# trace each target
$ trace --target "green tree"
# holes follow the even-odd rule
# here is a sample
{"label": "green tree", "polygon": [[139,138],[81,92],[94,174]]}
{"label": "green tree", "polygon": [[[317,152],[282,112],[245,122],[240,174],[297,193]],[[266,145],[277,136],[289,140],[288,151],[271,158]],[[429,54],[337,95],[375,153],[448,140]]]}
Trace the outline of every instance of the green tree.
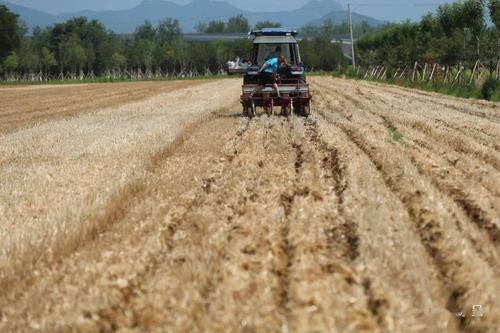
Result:
{"label": "green tree", "polygon": [[226,32],[231,33],[245,33],[249,31],[250,30],[250,26],[247,19],[242,15],[240,13],[238,16],[232,17],[228,20],[226,28]]}
{"label": "green tree", "polygon": [[153,26],[150,21],[145,21],[144,23],[136,28],[134,35],[135,40],[148,40],[153,41],[156,37],[156,30]]}
{"label": "green tree", "polygon": [[453,3],[451,4],[445,4],[438,7],[437,15],[441,25],[449,37],[457,29],[463,30],[465,27],[461,19],[462,4],[458,3]]}
{"label": "green tree", "polygon": [[492,22],[494,23],[496,30],[492,35],[494,35],[494,37],[490,39],[493,41],[492,45],[489,49],[495,50],[496,54],[497,61],[500,57],[500,0],[489,0],[488,3],[489,14]]}
{"label": "green tree", "polygon": [[179,39],[174,40],[171,44],[172,54],[172,59],[176,68],[177,69],[182,70],[180,71],[186,70],[190,62],[189,56],[188,45],[185,41],[179,38]]}
{"label": "green tree", "polygon": [[491,20],[494,24],[497,30],[500,31],[500,0],[489,0],[488,3],[488,7]]}
{"label": "green tree", "polygon": [[208,29],[208,24],[205,22],[199,21],[194,27],[196,32],[201,33],[206,33]]}
{"label": "green tree", "polygon": [[266,28],[281,28],[282,26],[283,25],[279,22],[276,22],[267,20],[265,21],[261,21],[257,22],[254,28],[256,30],[260,30]]}
{"label": "green tree", "polygon": [[49,70],[51,68],[57,65],[57,61],[55,55],[46,47],[42,47],[41,55],[40,60],[40,66],[42,71],[45,72]]}
{"label": "green tree", "polygon": [[77,69],[81,69],[86,64],[87,60],[87,56],[85,51],[81,44],[80,39],[75,35],[71,35],[67,40],[62,42],[59,48],[61,53],[60,54],[60,63],[61,67],[70,68],[74,73]]}
{"label": "green tree", "polygon": [[130,54],[132,64],[139,68],[144,68],[150,71],[153,64],[154,56],[153,58],[155,47],[155,42],[151,40],[144,39],[140,39],[135,41],[133,46],[131,50],[131,56]]}
{"label": "green tree", "polygon": [[3,66],[9,71],[14,71],[18,68],[19,64],[19,61],[16,53],[14,52],[13,52],[8,56],[7,56],[3,62]]}
{"label": "green tree", "polygon": [[479,36],[485,27],[484,10],[484,2],[481,0],[467,0],[463,2],[462,9],[459,14],[460,20],[463,23],[464,27],[470,30],[474,36]]}
{"label": "green tree", "polygon": [[105,60],[103,56],[100,52],[103,44],[108,37],[108,33],[102,24],[95,20],[89,21],[84,17],[76,17],[65,22],[57,24],[49,31],[49,49],[58,56],[58,60],[61,66],[65,66],[65,60],[60,57],[66,52],[60,48],[71,38],[76,37],[79,45],[83,50],[85,57],[85,62],[80,66],[86,67],[90,70],[95,70],[99,71],[103,68]]}
{"label": "green tree", "polygon": [[222,33],[226,32],[226,24],[224,21],[216,20],[208,23],[208,26],[206,30],[206,33]]}
{"label": "green tree", "polygon": [[6,6],[0,4],[0,63],[13,51],[19,46],[21,42],[22,32],[19,25],[18,16],[8,10]]}
{"label": "green tree", "polygon": [[156,30],[157,32],[157,41],[161,44],[168,44],[174,40],[182,37],[182,31],[178,20],[167,18],[169,19],[161,20]]}
{"label": "green tree", "polygon": [[18,50],[19,54],[19,66],[24,72],[32,73],[40,70],[40,55],[34,48],[33,43],[29,40],[23,40],[21,46]]}
{"label": "green tree", "polygon": [[326,19],[325,19],[320,27],[319,33],[321,37],[326,38],[330,38],[330,39],[334,36],[335,32],[335,25],[332,19],[328,18]]}
{"label": "green tree", "polygon": [[339,65],[346,65],[346,60],[339,45],[331,43],[330,39],[322,37],[317,37],[312,40],[303,39],[300,43],[302,58],[308,69],[314,68],[316,70],[324,70],[329,71],[337,69]]}
{"label": "green tree", "polygon": [[115,69],[120,69],[126,64],[127,60],[125,56],[117,52],[112,55],[111,60],[112,68]]}
{"label": "green tree", "polygon": [[99,50],[98,50],[102,60],[101,68],[105,70],[110,70],[114,68],[114,64],[112,62],[112,58],[114,54],[124,54],[126,50],[125,41],[114,35],[110,34],[101,45]]}

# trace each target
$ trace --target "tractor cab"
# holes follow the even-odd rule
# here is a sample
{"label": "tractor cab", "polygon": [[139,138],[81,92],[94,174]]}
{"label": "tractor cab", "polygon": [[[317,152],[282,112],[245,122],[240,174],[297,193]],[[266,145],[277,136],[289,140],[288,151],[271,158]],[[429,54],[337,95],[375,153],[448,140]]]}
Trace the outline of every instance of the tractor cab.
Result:
{"label": "tractor cab", "polygon": [[250,84],[257,83],[257,76],[259,68],[269,59],[275,57],[284,56],[291,67],[285,68],[280,68],[278,74],[281,80],[290,81],[298,81],[305,82],[304,70],[299,50],[298,42],[296,38],[297,31],[280,28],[269,28],[250,32],[250,35],[253,40],[253,46],[252,53],[250,58],[252,65],[247,71],[244,80],[244,84]]}

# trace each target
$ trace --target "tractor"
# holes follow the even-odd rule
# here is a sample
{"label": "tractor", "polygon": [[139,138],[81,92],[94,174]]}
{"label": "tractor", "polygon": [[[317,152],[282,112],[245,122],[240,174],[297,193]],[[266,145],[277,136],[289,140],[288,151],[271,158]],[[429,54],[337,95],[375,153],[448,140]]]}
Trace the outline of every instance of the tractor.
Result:
{"label": "tractor", "polygon": [[[311,114],[311,101],[312,97],[306,79],[304,66],[301,60],[296,31],[280,28],[270,28],[250,32],[249,35],[253,40],[253,48],[250,60],[252,64],[246,71],[242,88],[241,102],[244,115],[251,118],[255,116],[257,107],[262,107],[267,115],[275,114],[275,108],[278,107],[282,115],[287,116],[298,114],[307,117]],[[276,81],[279,88],[280,98],[271,85],[267,85],[257,93],[253,94],[254,90],[259,86],[259,69],[270,58],[283,56],[287,60],[288,66],[280,66],[276,74]]]}

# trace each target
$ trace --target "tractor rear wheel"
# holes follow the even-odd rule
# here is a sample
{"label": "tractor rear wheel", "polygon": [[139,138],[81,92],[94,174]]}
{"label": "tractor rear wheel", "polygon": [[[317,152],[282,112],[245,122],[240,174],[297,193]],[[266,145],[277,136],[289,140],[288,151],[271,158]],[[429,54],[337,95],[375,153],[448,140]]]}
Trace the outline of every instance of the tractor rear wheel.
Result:
{"label": "tractor rear wheel", "polygon": [[267,115],[269,116],[273,115],[273,111],[274,105],[272,98],[268,105],[267,102],[264,106],[264,110]]}
{"label": "tractor rear wheel", "polygon": [[291,115],[292,113],[292,104],[290,103],[288,104],[283,106],[282,109],[282,115],[286,116],[287,117]]}
{"label": "tractor rear wheel", "polygon": [[311,113],[311,102],[308,102],[308,103],[302,106],[302,115],[305,117],[309,117]]}
{"label": "tractor rear wheel", "polygon": [[256,117],[255,116],[256,111],[255,108],[255,103],[253,100],[248,107],[247,110],[249,119],[250,118]]}
{"label": "tractor rear wheel", "polygon": [[256,113],[255,104],[256,103],[252,102],[245,105],[245,110],[244,112],[246,117],[251,118],[253,118],[254,117]]}

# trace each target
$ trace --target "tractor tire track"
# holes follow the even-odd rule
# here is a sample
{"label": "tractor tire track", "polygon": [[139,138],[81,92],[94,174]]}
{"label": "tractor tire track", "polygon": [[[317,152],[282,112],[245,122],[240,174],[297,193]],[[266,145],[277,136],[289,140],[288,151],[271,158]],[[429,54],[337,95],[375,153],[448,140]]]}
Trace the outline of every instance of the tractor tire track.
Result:
{"label": "tractor tire track", "polygon": [[443,102],[443,95],[436,93],[429,93],[403,87],[397,87],[385,84],[370,83],[361,81],[360,80],[359,85],[367,88],[377,87],[381,90],[402,98],[406,100],[414,99],[424,104],[431,102],[432,103],[455,113],[460,113],[469,116],[479,118],[483,118],[496,123],[500,122],[500,112],[494,103],[483,101],[479,102],[474,100],[469,100],[451,97],[447,97],[444,99],[448,102]]}
{"label": "tractor tire track", "polygon": [[410,110],[405,107],[401,99],[393,95],[379,92],[371,87],[364,87],[364,91],[359,88],[357,92],[362,96],[369,100],[383,103],[391,108],[398,107],[405,115],[414,116],[417,110],[419,116],[428,122],[436,122],[441,126],[452,130],[456,132],[460,135],[471,136],[479,143],[500,152],[500,146],[494,140],[500,139],[500,128],[489,121],[472,122],[473,125],[468,125],[465,121],[471,122],[471,119],[462,119],[465,117],[458,117],[453,113],[437,113],[432,111],[428,111],[423,103],[418,103],[419,108]]}
{"label": "tractor tire track", "polygon": [[[349,278],[348,283],[362,285],[362,290],[366,297],[366,305],[378,324],[386,331],[397,331],[411,328],[416,331],[426,331],[418,319],[421,314],[416,313],[411,315],[407,313],[400,313],[400,307],[407,307],[407,304],[398,304],[401,290],[390,290],[392,283],[385,285],[387,281],[377,273],[370,272],[364,276],[360,276],[356,279]],[[405,244],[408,236],[401,238],[400,232],[411,235],[414,230],[404,230],[408,227],[404,224],[393,230],[378,230],[370,224],[366,225],[359,216],[355,215],[351,219],[357,220],[360,225],[359,238],[356,242],[357,254],[363,261],[363,267],[369,267],[377,264],[365,261],[368,256],[374,261],[380,260],[380,253],[372,258],[373,246],[377,247],[380,241],[392,243],[404,242],[401,246],[408,246],[411,252],[425,251],[418,249],[419,244]],[[401,286],[406,285],[410,288],[415,285],[423,284],[426,291],[431,294],[425,297],[436,299],[431,302],[436,302],[443,293],[439,288],[441,287],[433,281],[435,274],[431,268],[427,276],[421,276],[425,271],[421,271],[420,276],[410,276],[391,281]],[[346,204],[350,211],[361,211],[374,203],[367,202],[363,204],[364,197],[359,192],[356,182],[361,181],[365,187],[365,180],[352,179],[353,184],[347,182],[348,186],[344,190],[346,197]],[[425,314],[428,316],[435,316],[436,328],[442,330],[445,326],[449,332],[454,327],[453,318],[444,311],[440,310]],[[338,141],[342,146],[342,153],[346,158],[350,158],[356,150],[356,145],[354,148],[342,138],[342,132],[329,135],[330,140]],[[319,99],[318,122],[326,124],[323,133],[337,132],[331,125],[335,123],[322,116],[324,103]],[[409,257],[404,264],[416,267],[422,267],[421,257],[413,258]],[[384,272],[390,276],[393,269],[397,271],[402,268],[384,266],[388,265],[382,261],[378,265],[385,267]],[[395,212],[394,222],[406,218]],[[366,250],[363,245],[359,250],[359,244],[366,244]],[[425,292],[420,291],[417,295],[422,296]],[[447,303],[441,297],[442,304]],[[369,174],[370,179],[375,176]],[[375,173],[380,171],[375,168]],[[387,214],[388,218],[394,219]],[[348,169],[349,174],[353,172]],[[438,304],[435,309],[439,309]],[[365,205],[360,207],[357,205]]]}
{"label": "tractor tire track", "polygon": [[[416,227],[422,241],[429,254],[433,259],[437,268],[440,272],[444,284],[449,291],[450,299],[455,299],[457,304],[461,306],[465,306],[465,294],[472,294],[471,289],[475,288],[470,282],[465,284],[463,282],[453,278],[462,273],[456,267],[461,267],[465,264],[462,259],[458,257],[450,256],[446,248],[452,244],[445,244],[444,231],[439,221],[428,215],[433,212],[427,210],[430,208],[424,208],[429,204],[420,204],[419,201],[422,196],[422,192],[414,189],[416,184],[412,185],[405,183],[410,180],[400,176],[396,177],[392,176],[393,171],[391,169],[397,170],[399,167],[389,160],[382,157],[383,153],[379,150],[380,148],[371,144],[359,131],[352,123],[346,120],[334,123],[362,150],[375,165],[379,171],[383,172],[386,184],[389,188],[400,196],[410,215],[415,222]],[[474,331],[481,331],[476,327],[470,327],[466,325],[463,329]],[[357,107],[362,106],[361,102],[355,102]],[[460,297],[450,297],[458,293]],[[455,244],[456,251],[459,247]],[[492,276],[491,269],[489,275]],[[477,275],[477,279],[482,278]],[[450,220],[449,216],[446,220]],[[446,251],[446,255],[442,254]]]}
{"label": "tractor tire track", "polygon": [[[447,168],[442,172],[438,169],[425,167],[429,164],[434,165],[446,164],[446,161],[440,161],[441,157],[437,155],[433,156],[431,161],[428,157],[429,152],[422,152],[418,144],[415,146],[411,145],[411,162],[418,170],[420,174],[428,176],[434,186],[440,190],[443,194],[449,196],[469,219],[474,224],[485,234],[490,238],[491,243],[486,240],[477,230],[471,229],[467,223],[463,223],[461,217],[455,216],[455,220],[459,229],[463,232],[480,256],[492,264],[493,269],[497,269],[499,260],[498,249],[498,239],[499,235],[498,222],[498,211],[499,207],[495,208],[496,202],[490,201],[489,194],[472,182],[465,185],[461,183],[456,183],[456,179],[467,178],[459,172],[455,172],[455,168]],[[365,110],[372,115],[390,131],[398,130],[384,113],[366,107]],[[408,134],[405,130],[404,135],[405,140],[413,139],[405,134]],[[471,194],[471,189],[474,189],[474,194]],[[401,142],[406,145],[409,142]],[[372,126],[377,122],[372,122]]]}
{"label": "tractor tire track", "polygon": [[[378,109],[369,106],[365,106],[364,109],[372,115],[373,115],[374,119],[379,121],[372,122],[372,124],[381,123],[391,132],[399,133],[397,129],[403,129],[404,131],[402,140],[413,140],[416,135],[418,137],[414,141],[418,144],[413,148],[418,151],[420,146],[421,146],[431,151],[433,150],[431,146],[423,143],[425,136],[419,135],[405,124],[402,119],[389,113],[385,113]],[[488,202],[488,198],[483,192],[482,196],[484,199],[483,205],[487,207],[489,211],[493,210],[492,214],[484,213],[485,212],[479,214],[475,213],[469,216],[473,220],[477,221],[477,216],[491,215],[490,220],[488,224],[495,225],[490,221],[495,219],[494,212],[495,210],[500,209],[500,207],[494,208],[494,202]],[[462,194],[469,191],[464,188],[460,189],[461,183],[455,184],[454,187],[458,186],[459,192],[455,190],[447,192],[452,194],[454,199],[462,206],[464,201],[471,202],[471,200],[464,197]],[[443,185],[446,181],[441,174],[437,173],[440,170],[430,169],[426,169],[425,172],[434,178],[432,179],[440,184],[442,188],[446,187]],[[454,163],[448,159],[442,163],[449,164],[449,168],[443,170],[446,172],[454,172],[456,168],[456,162]],[[483,189],[475,184],[470,183],[466,185],[468,189],[473,188],[477,188],[476,192],[480,193],[485,191]],[[492,193],[496,193],[495,189],[487,181],[483,183]],[[466,178],[464,175],[459,173],[451,179]],[[433,158],[437,160],[441,159],[440,155],[434,154]],[[468,207],[477,206],[477,204],[467,204]],[[478,221],[483,226],[484,221]],[[398,128],[395,127],[394,123],[398,124]],[[422,161],[423,156],[419,159]],[[400,142],[404,144],[408,142]],[[413,159],[417,159],[415,155]],[[451,185],[447,185],[448,189]],[[473,210],[477,212],[477,208]],[[493,181],[494,177],[491,178]]]}
{"label": "tractor tire track", "polygon": [[[453,180],[462,178],[466,179],[465,175],[458,172],[451,178],[445,177],[439,169],[433,168],[424,168],[424,164],[428,164],[427,158],[417,144],[411,150],[413,164],[417,166],[422,173],[428,175],[433,181],[436,186],[442,190],[442,192],[451,196],[458,206],[462,207],[469,218],[481,228],[485,229],[494,243],[498,243],[499,229],[495,222],[498,216],[497,212],[500,207],[495,207],[495,203],[489,200],[488,194],[482,189],[475,184],[471,183],[465,185],[461,183],[457,183]],[[402,123],[399,118],[375,109],[365,107],[365,110],[382,122],[389,132],[399,133],[392,120],[398,121],[398,126],[404,129],[403,137],[407,140],[412,140],[415,134]],[[433,156],[434,163],[442,164],[451,164],[450,161],[437,162],[442,158],[437,155]],[[466,194],[471,189],[477,188],[474,195],[480,200],[475,200],[471,199],[472,195]],[[443,169],[447,174],[455,172],[454,166],[450,165],[450,168]],[[412,135],[407,136],[409,130]],[[403,144],[408,144],[404,141]]]}
{"label": "tractor tire track", "polygon": [[[483,145],[469,140],[465,140],[465,138],[448,133],[444,134],[436,132],[436,129],[429,124],[421,121],[410,121],[411,117],[405,121],[410,124],[414,129],[419,130],[429,136],[434,140],[451,147],[458,152],[466,156],[473,156],[484,163],[485,162],[489,163],[498,173],[500,170],[500,155],[489,147]],[[336,94],[352,104],[357,108],[367,111],[374,108],[366,102],[360,99],[359,100],[342,91],[334,86],[329,86],[334,89]]]}

